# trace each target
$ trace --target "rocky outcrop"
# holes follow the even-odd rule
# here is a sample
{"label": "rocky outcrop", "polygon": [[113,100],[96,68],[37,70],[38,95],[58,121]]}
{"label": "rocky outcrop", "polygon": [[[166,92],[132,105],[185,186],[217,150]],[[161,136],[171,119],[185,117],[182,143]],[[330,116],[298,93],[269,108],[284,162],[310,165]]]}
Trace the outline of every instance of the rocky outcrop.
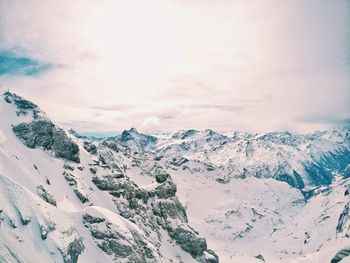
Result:
{"label": "rocky outcrop", "polygon": [[131,130],[127,130],[123,131],[121,135],[117,137],[116,136],[117,141],[125,143],[131,140],[133,140],[137,143],[139,143],[139,146],[143,147],[147,146],[151,144],[155,144],[157,142],[157,138],[153,136],[141,133],[140,133],[134,128],[129,129]]}
{"label": "rocky outcrop", "polygon": [[30,111],[33,115],[33,117],[37,117],[41,111],[39,107],[30,101],[27,100],[13,93],[9,92],[5,92],[4,94],[4,98],[7,103],[15,105],[17,109],[16,114],[17,112],[17,116],[23,115],[27,115]]}
{"label": "rocky outcrop", "polygon": [[[180,219],[181,222],[187,222],[187,216],[185,208],[182,205],[177,198],[178,197],[174,197],[172,198],[156,200],[153,206],[153,212],[155,215],[160,217],[166,220],[169,218],[172,219]],[[165,223],[162,227],[167,228],[167,226]],[[164,221],[164,223],[168,222]]]}
{"label": "rocky outcrop", "polygon": [[156,167],[155,172],[155,176],[157,183],[162,183],[166,181],[168,179],[169,175],[167,172],[160,167],[158,167],[160,166]]}
{"label": "rocky outcrop", "polygon": [[43,187],[45,186],[39,185],[37,188],[37,192],[39,196],[40,197],[45,201],[50,204],[56,206],[57,206],[57,203],[53,196]]}
{"label": "rocky outcrop", "polygon": [[42,240],[46,240],[48,234],[53,231],[55,230],[55,223],[48,221],[50,222],[48,222],[44,224],[40,225],[40,232]]}
{"label": "rocky outcrop", "polygon": [[[205,263],[217,263],[218,259],[214,252],[208,249],[205,239],[189,226],[186,211],[176,195],[177,188],[170,175],[161,165],[157,166],[152,161],[151,165],[155,170],[142,168],[141,172],[146,172],[156,180],[147,187],[140,187],[127,176],[129,165],[143,165],[145,160],[153,159],[152,153],[144,153],[149,150],[155,149],[158,139],[154,136],[140,133],[134,128],[123,132],[120,136],[99,141],[95,139],[78,136],[73,132],[69,134],[52,122],[38,106],[12,93],[5,93],[5,99],[7,109],[17,110],[17,117],[10,121],[15,136],[31,149],[38,148],[48,152],[55,157],[64,159],[63,169],[61,174],[68,184],[64,186],[56,181],[57,170],[53,172],[49,179],[54,181],[46,186],[41,185],[42,178],[50,169],[39,170],[35,164],[34,168],[39,174],[40,183],[35,184],[37,195],[46,202],[42,202],[36,197],[30,205],[34,208],[27,210],[40,215],[34,218],[31,213],[16,211],[6,218],[6,226],[13,231],[33,227],[38,235],[37,240],[43,243],[49,254],[56,249],[60,251],[64,263],[76,263],[85,246],[91,249],[92,242],[105,254],[103,259],[110,258],[113,262],[131,263],[181,262],[183,253],[177,253],[181,248],[196,260]],[[62,213],[54,197],[48,192],[55,187],[61,187],[65,192],[61,194],[68,202],[72,202],[81,210],[74,213],[74,218],[70,218],[70,213]],[[89,154],[84,154],[84,162],[79,166],[73,163],[80,163],[78,142]],[[92,205],[94,199],[100,206],[105,200],[109,209]],[[72,197],[72,190],[84,205],[80,205]],[[76,224],[79,213],[85,229]],[[133,160],[129,163],[123,156],[132,156]],[[173,253],[169,253],[172,247],[176,248]],[[35,160],[37,165],[43,162]],[[59,188],[52,193],[59,193]],[[24,194],[30,191],[19,191]],[[91,185],[90,177],[95,186]],[[57,169],[56,164],[51,167]],[[100,194],[104,198],[97,198]]]}
{"label": "rocky outcrop", "polygon": [[113,257],[116,262],[134,262],[141,263],[154,262],[154,263],[159,262],[156,248],[143,236],[135,230],[133,231],[125,232],[126,230],[121,230],[119,226],[108,221],[104,218],[97,217],[89,214],[83,214],[83,220],[84,226],[88,228],[95,242],[99,248],[109,255]]}
{"label": "rocky outcrop", "polygon": [[79,149],[78,145],[73,142],[62,129],[58,127],[49,120],[41,119],[35,119],[29,123],[23,123],[13,126],[13,131],[18,138],[29,148],[41,148],[47,151],[51,151],[55,157],[64,159],[78,163],[80,162],[79,153]]}
{"label": "rocky outcrop", "polygon": [[74,192],[78,198],[83,204],[89,202],[89,198],[79,189],[78,188],[74,188],[73,190]]}
{"label": "rocky outcrop", "polygon": [[113,137],[109,137],[102,141],[102,145],[108,147],[114,151],[118,152],[121,151],[127,156],[137,155],[145,150],[153,149],[156,145],[158,139],[154,136],[145,134],[138,132],[134,127],[128,130],[124,130],[120,135]]}
{"label": "rocky outcrop", "polygon": [[[246,133],[236,133],[231,138],[222,136],[209,131],[197,131],[189,130],[176,133],[168,141],[155,149],[154,160],[162,160],[164,166],[174,169],[185,169],[194,174],[201,174],[205,173],[215,180],[219,178],[219,182],[227,182],[233,178],[255,177],[260,178],[272,178],[286,183],[295,188],[307,190],[318,186],[329,185],[333,180],[335,174],[342,174],[349,177],[350,165],[350,149],[349,132],[345,130],[315,132],[311,134],[293,134],[286,132],[273,132],[259,135]],[[220,158],[216,158],[217,153],[221,154]]]}
{"label": "rocky outcrop", "polygon": [[345,206],[342,212],[339,217],[338,222],[336,229],[336,232],[339,236],[339,234],[343,234],[346,237],[350,237],[350,202],[348,202]]}
{"label": "rocky outcrop", "polygon": [[337,263],[341,261],[346,257],[350,256],[350,247],[345,247],[347,248],[344,248],[337,252],[335,256],[332,258],[330,263]]}
{"label": "rocky outcrop", "polygon": [[198,237],[197,233],[186,225],[182,225],[173,230],[169,231],[170,236],[175,240],[177,244],[179,244],[183,250],[191,254],[193,258],[196,258],[199,262],[208,263],[218,263],[219,261],[218,257],[213,250],[207,250],[207,244],[205,239]]}
{"label": "rocky outcrop", "polygon": [[97,153],[97,149],[96,145],[95,145],[92,143],[88,141],[84,141],[84,142],[83,146],[85,150],[91,154],[96,155]]}
{"label": "rocky outcrop", "polygon": [[155,189],[155,193],[157,197],[164,199],[172,197],[174,197],[176,193],[177,189],[176,184],[170,179],[168,179],[168,180],[158,185]]}
{"label": "rocky outcrop", "polygon": [[180,226],[175,229],[170,231],[170,235],[183,249],[191,254],[195,258],[202,255],[205,250],[207,249],[207,245],[205,239],[203,238],[198,238],[198,236],[191,230],[182,226]]}
{"label": "rocky outcrop", "polygon": [[[76,178],[72,173],[68,172],[68,170],[63,171],[63,175],[65,179],[72,188],[74,193],[75,193],[78,198],[83,204],[90,201],[86,194],[80,189]],[[68,169],[72,172],[72,169],[67,168],[66,164],[63,168]]]}
{"label": "rocky outcrop", "polygon": [[[156,181],[156,185],[148,190],[140,188],[127,177],[117,174],[104,174],[94,173],[93,181],[100,190],[107,191],[114,197],[113,200],[119,211],[120,215],[139,226],[148,236],[153,237],[148,240],[156,246],[160,246],[161,238],[159,234],[161,229],[165,230],[169,235],[182,249],[188,253],[199,262],[212,263],[219,262],[216,254],[207,248],[206,240],[198,235],[189,225],[185,209],[176,196],[177,188],[170,175],[163,170],[160,166],[152,170]],[[107,253],[115,254],[114,249],[119,246],[116,240],[108,243],[102,233],[98,233],[94,230],[98,237],[105,240],[104,242],[99,242],[99,247]],[[130,257],[133,250],[128,247],[121,246],[118,251],[123,251],[123,255],[118,256]],[[104,173],[106,173],[106,168],[111,166],[107,161],[103,165],[104,169]],[[101,224],[106,224],[101,220],[88,218],[84,221],[98,220]]]}
{"label": "rocky outcrop", "polygon": [[12,127],[14,133],[28,148],[40,148],[52,152],[55,157],[64,159],[78,163],[80,162],[79,155],[79,148],[65,132],[46,117],[46,114],[35,104],[13,93],[7,92],[4,95],[5,101],[10,104],[14,104],[17,109],[17,116],[32,114],[32,121],[21,123]]}
{"label": "rocky outcrop", "polygon": [[64,249],[60,248],[59,249],[59,250],[62,255],[64,262],[65,263],[77,263],[79,255],[84,251],[85,247],[82,241],[82,238],[77,238],[69,244],[67,248]]}
{"label": "rocky outcrop", "polygon": [[198,130],[190,129],[191,130],[181,131],[180,131],[176,133],[171,137],[175,139],[179,139],[183,140],[196,135],[199,131]]}

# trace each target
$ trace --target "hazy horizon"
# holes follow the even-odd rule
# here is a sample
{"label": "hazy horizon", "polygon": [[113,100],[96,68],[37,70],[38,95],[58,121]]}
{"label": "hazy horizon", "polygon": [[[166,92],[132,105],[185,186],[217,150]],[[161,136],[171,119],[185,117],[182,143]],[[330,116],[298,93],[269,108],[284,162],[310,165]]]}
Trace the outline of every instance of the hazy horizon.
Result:
{"label": "hazy horizon", "polygon": [[91,133],[100,134],[111,133],[115,134],[133,127],[145,132],[171,132],[184,129],[204,130],[208,128],[221,132],[242,131],[254,132],[285,131],[305,132],[336,127],[350,127],[350,55],[349,51],[350,31],[350,2],[345,0],[331,1],[303,0],[231,1],[224,0],[216,1],[152,0],[147,2],[132,0],[106,1],[102,3],[95,0],[82,1],[42,1],[38,0],[20,1],[1,0],[0,8],[0,85],[4,91],[8,89],[35,102],[65,128],[72,128],[83,134]]}

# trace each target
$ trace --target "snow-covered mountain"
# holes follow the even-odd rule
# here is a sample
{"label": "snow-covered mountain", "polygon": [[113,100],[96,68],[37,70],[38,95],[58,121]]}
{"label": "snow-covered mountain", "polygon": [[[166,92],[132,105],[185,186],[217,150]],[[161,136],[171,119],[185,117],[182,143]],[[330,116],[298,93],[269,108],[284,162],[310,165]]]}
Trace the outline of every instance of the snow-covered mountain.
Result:
{"label": "snow-covered mountain", "polygon": [[321,131],[310,134],[293,134],[286,132],[277,132],[262,134],[235,133],[229,136],[209,130],[202,131],[192,130],[180,131],[174,134],[151,135],[142,133],[133,128],[115,137],[96,139],[80,135],[72,130],[66,132],[55,123],[36,105],[10,92],[5,92],[0,101],[0,262],[148,262],[209,262],[350,262],[350,134],[348,130]]}

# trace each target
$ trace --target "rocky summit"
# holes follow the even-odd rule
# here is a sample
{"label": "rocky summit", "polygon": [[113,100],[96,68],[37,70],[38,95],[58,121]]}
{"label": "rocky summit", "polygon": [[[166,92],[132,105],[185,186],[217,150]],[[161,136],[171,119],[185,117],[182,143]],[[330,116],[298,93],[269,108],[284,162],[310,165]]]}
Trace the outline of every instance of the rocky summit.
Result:
{"label": "rocky summit", "polygon": [[320,131],[306,134],[297,134],[286,132],[273,132],[261,134],[234,132],[230,134],[221,134],[209,129],[203,131],[193,130],[182,130],[172,134],[145,134],[132,127],[113,137],[97,138],[82,135],[72,130],[66,131],[48,117],[39,106],[13,93],[7,92],[1,96],[0,112],[0,262],[73,263],[117,262],[124,263],[179,263],[302,262],[345,262],[350,259],[349,239],[350,235],[350,132],[345,129]]}

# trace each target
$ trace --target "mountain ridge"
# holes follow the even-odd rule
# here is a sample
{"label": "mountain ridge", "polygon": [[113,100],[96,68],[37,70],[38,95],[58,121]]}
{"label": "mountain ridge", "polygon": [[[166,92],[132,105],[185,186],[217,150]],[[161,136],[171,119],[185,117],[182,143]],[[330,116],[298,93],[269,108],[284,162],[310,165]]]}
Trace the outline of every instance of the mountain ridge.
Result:
{"label": "mountain ridge", "polygon": [[235,133],[231,136],[222,135],[209,129],[204,131],[188,130],[169,135],[144,134],[132,128],[116,136],[96,139],[63,130],[36,105],[8,91],[0,102],[0,184],[2,188],[0,203],[0,232],[5,234],[0,240],[0,259],[5,262],[58,262],[62,263],[89,262],[201,262],[205,263],[228,262],[324,262],[325,257],[330,262],[337,262],[348,256],[347,242],[350,234],[349,193],[350,186],[349,175],[350,153],[348,130],[323,131],[310,134],[297,135],[287,132],[276,132],[261,134]]}

